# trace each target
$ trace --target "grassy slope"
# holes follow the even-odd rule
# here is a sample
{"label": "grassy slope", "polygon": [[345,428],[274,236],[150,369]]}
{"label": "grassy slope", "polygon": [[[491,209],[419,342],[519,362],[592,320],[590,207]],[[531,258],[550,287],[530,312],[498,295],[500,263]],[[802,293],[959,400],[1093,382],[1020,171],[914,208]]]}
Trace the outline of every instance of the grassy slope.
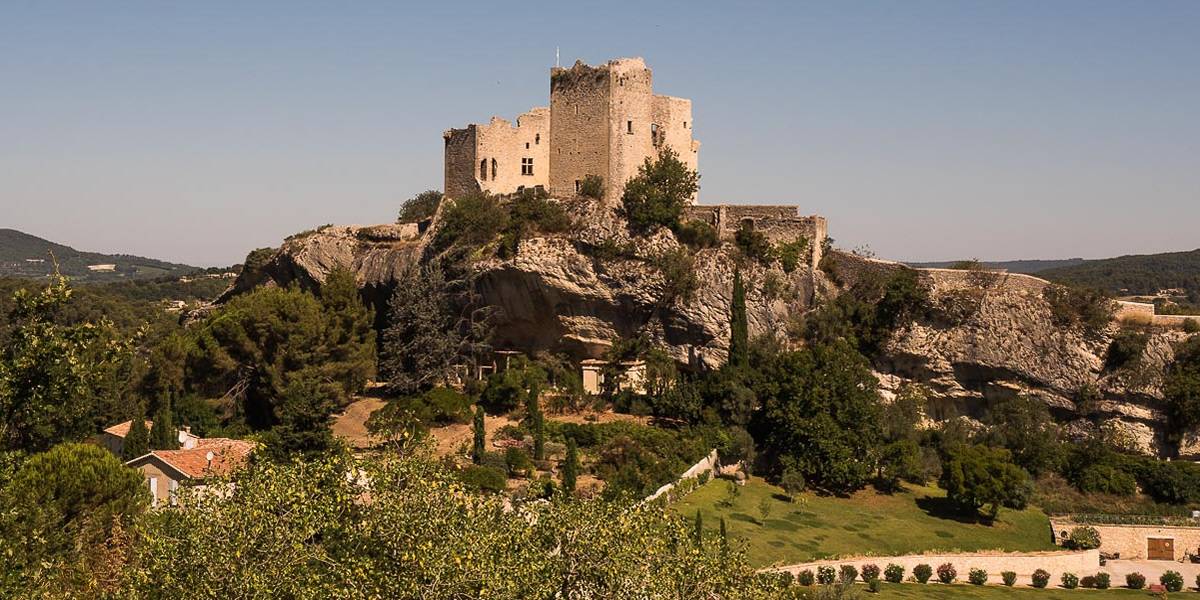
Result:
{"label": "grassy slope", "polygon": [[863,598],[878,598],[882,600],[918,598],[923,599],[981,599],[1052,600],[1077,599],[1094,600],[1155,598],[1160,597],[1143,590],[1112,589],[1106,590],[1084,590],[1009,588],[998,586],[945,585],[895,584],[884,584],[879,594],[863,594]]}
{"label": "grassy slope", "polygon": [[[677,503],[676,510],[690,518],[701,511],[706,529],[716,532],[721,517],[725,518],[730,536],[744,541],[752,565],[791,564],[829,557],[870,554],[883,556],[930,551],[968,551],[1002,549],[1012,551],[1051,550],[1047,517],[1040,510],[1002,511],[999,522],[991,526],[939,516],[947,514],[943,491],[933,488],[912,486],[904,492],[889,496],[866,489],[848,499],[805,494],[799,503],[787,502],[780,489],[753,477],[740,491],[731,507],[720,504],[728,495],[729,483],[723,479],[710,481]],[[770,509],[763,526],[760,505],[765,499]]]}

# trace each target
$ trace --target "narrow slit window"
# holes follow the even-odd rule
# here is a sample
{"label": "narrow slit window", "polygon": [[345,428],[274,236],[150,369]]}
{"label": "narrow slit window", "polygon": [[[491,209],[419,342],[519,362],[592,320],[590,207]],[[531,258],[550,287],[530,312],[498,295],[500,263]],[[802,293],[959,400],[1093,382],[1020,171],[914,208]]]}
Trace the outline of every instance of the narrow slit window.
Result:
{"label": "narrow slit window", "polygon": [[633,122],[630,120],[631,121],[627,121],[627,134],[633,134]]}
{"label": "narrow slit window", "polygon": [[529,157],[525,157],[521,159],[521,174],[524,176],[531,176],[534,174],[533,169],[533,158]]}
{"label": "narrow slit window", "polygon": [[535,145],[541,144],[540,143],[540,133],[536,134],[535,135]]}
{"label": "narrow slit window", "polygon": [[530,148],[530,144],[531,143],[527,142],[525,144],[525,149],[529,149]]}
{"label": "narrow slit window", "polygon": [[579,193],[581,189],[581,180],[575,180],[574,185],[575,183],[575,193]]}
{"label": "narrow slit window", "polygon": [[480,164],[479,175],[481,180],[487,180],[487,159],[481,159]]}
{"label": "narrow slit window", "polygon": [[491,176],[494,181],[497,176],[497,161],[493,158],[491,161]]}

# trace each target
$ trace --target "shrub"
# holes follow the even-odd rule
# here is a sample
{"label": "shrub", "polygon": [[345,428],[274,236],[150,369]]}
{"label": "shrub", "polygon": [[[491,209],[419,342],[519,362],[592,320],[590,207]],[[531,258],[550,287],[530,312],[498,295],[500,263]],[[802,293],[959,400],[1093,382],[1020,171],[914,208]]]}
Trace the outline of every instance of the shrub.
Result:
{"label": "shrub", "polygon": [[944,563],[937,568],[937,574],[939,581],[945,584],[953,583],[957,577],[957,572],[954,566],[950,563]]}
{"label": "shrub", "polygon": [[1017,576],[1016,572],[1010,571],[1005,571],[1001,573],[1002,580],[1005,586],[1011,587],[1015,584]]}
{"label": "shrub", "polygon": [[1094,578],[1094,587],[1097,589],[1108,589],[1111,583],[1110,574],[1101,572],[1097,574]]}
{"label": "shrub", "polygon": [[626,183],[622,199],[623,209],[631,227],[644,232],[662,226],[675,227],[684,208],[699,189],[698,181],[699,175],[679,160],[677,154],[669,148],[665,148],[654,162],[648,157],[639,169],[639,174]]}
{"label": "shrub", "polygon": [[1165,587],[1168,592],[1177,592],[1181,591],[1184,585],[1184,581],[1182,576],[1178,571],[1168,570],[1161,575],[1160,579],[1160,583]]}
{"label": "shrub", "polygon": [[1079,577],[1072,573],[1063,573],[1060,580],[1063,588],[1070,589],[1074,589],[1078,587],[1079,583]]}
{"label": "shrub", "polygon": [[835,579],[835,569],[831,566],[826,565],[818,567],[816,574],[817,583],[824,585],[828,585],[833,583]]}
{"label": "shrub", "polygon": [[602,199],[604,191],[604,182],[603,177],[596,175],[586,175],[580,183],[579,195],[596,199]]}
{"label": "shrub", "polygon": [[1114,310],[1113,302],[1101,291],[1088,288],[1051,285],[1044,289],[1043,296],[1050,306],[1052,321],[1057,325],[1065,327],[1081,323],[1086,329],[1094,331],[1104,328],[1112,319]]}
{"label": "shrub", "polygon": [[839,570],[839,580],[842,582],[852,582],[858,578],[858,569],[852,565],[842,565]]}
{"label": "shrub", "polygon": [[776,246],[775,253],[779,260],[781,267],[785,273],[792,273],[805,259],[805,252],[808,248],[808,239],[802,236],[793,241],[781,243]]}
{"label": "shrub", "polygon": [[905,571],[904,567],[893,563],[894,564],[888,564],[884,570],[884,578],[891,583],[902,583]]}
{"label": "shrub", "polygon": [[868,590],[873,593],[878,593],[881,587],[881,583],[878,578],[874,578],[867,581]]}
{"label": "shrub", "polygon": [[1094,527],[1088,526],[1079,526],[1072,529],[1064,543],[1065,547],[1076,550],[1088,550],[1100,547],[1100,537],[1098,532]]}
{"label": "shrub", "polygon": [[468,247],[477,247],[492,241],[508,224],[508,213],[497,200],[484,193],[475,193],[456,198],[443,209],[440,225],[431,245],[438,252],[457,244]]}
{"label": "shrub", "polygon": [[1183,326],[1183,331],[1186,333],[1192,334],[1200,332],[1200,320],[1194,319],[1189,318],[1184,321]]}
{"label": "shrub", "polygon": [[796,580],[799,585],[806,586],[812,586],[815,582],[815,577],[813,571],[810,569],[804,569],[798,573]]}
{"label": "shrub", "polygon": [[971,584],[978,585],[984,585],[987,581],[989,576],[987,571],[979,568],[971,568],[968,575],[968,580]]}
{"label": "shrub", "polygon": [[695,250],[719,246],[719,237],[715,228],[707,222],[696,220],[691,220],[676,227],[675,232],[678,240],[684,244]]}
{"label": "shrub", "polygon": [[1146,580],[1143,574],[1136,572],[1126,574],[1126,586],[1130,589],[1140,589],[1144,588]]}
{"label": "shrub", "polygon": [[1115,335],[1108,349],[1105,362],[1105,368],[1114,371],[1130,365],[1136,364],[1142,357],[1148,344],[1150,337],[1147,333],[1135,331],[1121,331]]}
{"label": "shrub", "polygon": [[861,577],[864,582],[868,582],[879,578],[880,574],[880,568],[874,564],[867,564],[862,566]]}
{"label": "shrub", "polygon": [[923,584],[928,582],[933,573],[931,565],[926,564],[919,564],[913,568],[913,575],[919,583]]}
{"label": "shrub", "polygon": [[1048,584],[1050,577],[1050,573],[1042,569],[1038,569],[1031,575],[1031,581],[1034,588],[1045,588]]}
{"label": "shrub", "polygon": [[403,223],[412,223],[421,221],[432,216],[436,210],[443,197],[442,193],[435,190],[428,190],[404,202],[399,214],[398,222]]}
{"label": "shrub", "polygon": [[460,472],[460,480],[469,488],[486,492],[497,493],[505,489],[507,479],[503,471],[494,467],[472,465]]}
{"label": "shrub", "polygon": [[518,447],[508,447],[505,452],[505,460],[507,471],[510,476],[515,476],[519,474],[527,474],[531,472],[533,468],[532,462],[528,454],[522,449]]}
{"label": "shrub", "polygon": [[744,225],[735,233],[735,244],[746,256],[766,265],[773,259],[774,251],[771,244],[764,234],[755,230],[750,225]]}

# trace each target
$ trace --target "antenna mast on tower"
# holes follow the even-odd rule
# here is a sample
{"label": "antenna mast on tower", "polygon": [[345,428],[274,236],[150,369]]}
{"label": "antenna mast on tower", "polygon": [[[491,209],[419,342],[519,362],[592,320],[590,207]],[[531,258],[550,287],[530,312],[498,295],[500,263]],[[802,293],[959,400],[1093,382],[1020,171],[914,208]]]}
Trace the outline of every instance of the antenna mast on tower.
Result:
{"label": "antenna mast on tower", "polygon": [[558,68],[560,67],[560,63],[559,48],[560,47],[556,46],[556,56],[555,67]]}

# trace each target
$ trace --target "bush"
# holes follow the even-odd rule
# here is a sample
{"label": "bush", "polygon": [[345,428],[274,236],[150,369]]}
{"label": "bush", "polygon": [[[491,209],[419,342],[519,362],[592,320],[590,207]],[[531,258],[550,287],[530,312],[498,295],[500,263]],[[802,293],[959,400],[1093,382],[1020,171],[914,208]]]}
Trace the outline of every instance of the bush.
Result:
{"label": "bush", "polygon": [[403,223],[413,223],[421,221],[431,217],[435,212],[443,197],[442,193],[435,190],[428,190],[404,202],[399,214],[398,222]]}
{"label": "bush", "polygon": [[832,566],[824,565],[817,568],[816,577],[817,583],[824,585],[832,584],[835,580],[835,570]]}
{"label": "bush", "polygon": [[1043,296],[1050,306],[1052,321],[1057,325],[1065,327],[1080,324],[1086,329],[1096,331],[1106,327],[1113,317],[1114,303],[1101,291],[1088,288],[1051,285],[1044,289]]}
{"label": "bush", "polygon": [[873,593],[878,593],[881,587],[881,583],[878,578],[874,578],[867,581],[868,590]]}
{"label": "bush", "polygon": [[858,576],[858,569],[852,565],[842,565],[839,570],[839,580],[844,583],[852,582],[856,580]]}
{"label": "bush", "polygon": [[1064,546],[1070,549],[1077,550],[1087,550],[1099,548],[1101,542],[1099,533],[1094,527],[1088,526],[1078,526],[1071,530],[1068,537],[1064,542]]}
{"label": "bush", "polygon": [[968,580],[971,584],[978,585],[984,585],[987,581],[989,576],[987,571],[979,568],[971,568],[968,575]]}
{"label": "bush", "polygon": [[1045,588],[1048,584],[1050,577],[1050,573],[1042,569],[1038,569],[1032,574],[1031,578],[1032,586],[1036,588]]}
{"label": "bush", "polygon": [[508,224],[508,214],[498,200],[484,193],[476,193],[456,198],[443,209],[439,227],[432,243],[433,250],[441,252],[457,244],[471,248],[478,247],[492,241]]}
{"label": "bush", "polygon": [[1060,580],[1063,588],[1070,589],[1074,589],[1078,587],[1079,583],[1079,577],[1072,573],[1063,573]]}
{"label": "bush", "polygon": [[696,220],[692,220],[675,227],[675,234],[680,242],[695,250],[719,246],[719,237],[715,228],[707,222]]}
{"label": "bush", "polygon": [[785,273],[792,273],[802,262],[807,263],[805,257],[805,253],[808,248],[808,239],[802,236],[791,242],[786,242],[778,244],[774,252],[779,259],[781,267]]}
{"label": "bush", "polygon": [[1186,319],[1183,324],[1183,331],[1189,334],[1200,333],[1200,320],[1194,319]]}
{"label": "bush", "polygon": [[509,476],[527,475],[533,471],[533,464],[527,452],[519,447],[510,447],[506,449],[504,456],[507,470]]}
{"label": "bush", "polygon": [[1178,571],[1168,570],[1161,575],[1160,579],[1160,583],[1165,587],[1168,592],[1181,592],[1184,585],[1184,581],[1182,576]]}
{"label": "bush", "polygon": [[874,564],[865,564],[861,570],[861,577],[864,582],[868,582],[879,578],[880,574],[880,568]]}
{"label": "bush", "polygon": [[774,256],[774,251],[772,245],[763,233],[755,230],[750,225],[744,225],[735,233],[735,244],[746,256],[764,264],[770,263]]}
{"label": "bush", "polygon": [[700,176],[679,160],[675,152],[669,148],[665,148],[654,162],[648,157],[639,169],[639,174],[626,183],[622,199],[622,203],[625,215],[633,229],[644,232],[649,231],[661,226],[675,227],[684,208],[699,189],[698,180]]}
{"label": "bush", "polygon": [[1002,580],[1005,586],[1011,587],[1015,584],[1017,576],[1016,572],[1010,571],[1005,571],[1001,573]]}
{"label": "bush", "polygon": [[1097,589],[1108,589],[1111,583],[1110,574],[1101,572],[1097,574],[1094,578],[1094,587]]}
{"label": "bush", "polygon": [[586,175],[580,183],[579,195],[595,199],[602,199],[604,191],[604,182],[603,177],[596,175]]}
{"label": "bush", "polygon": [[1108,349],[1105,361],[1105,369],[1113,371],[1135,364],[1142,358],[1148,344],[1150,337],[1147,333],[1135,331],[1121,331],[1115,335]]}
{"label": "bush", "polygon": [[1146,581],[1145,576],[1137,572],[1126,574],[1126,586],[1130,589],[1143,589]]}
{"label": "bush", "polygon": [[937,568],[937,574],[939,581],[945,584],[953,583],[957,577],[957,572],[954,566],[950,563],[944,563]]}
{"label": "bush", "polygon": [[460,478],[464,485],[471,489],[487,492],[497,493],[505,489],[507,478],[503,470],[493,467],[477,465],[472,465],[460,472]]}
{"label": "bush", "polygon": [[810,569],[804,569],[798,573],[796,580],[799,585],[806,586],[812,586],[815,582],[815,577],[813,571]]}
{"label": "bush", "polygon": [[931,566],[927,564],[919,564],[913,568],[913,576],[918,582],[923,584],[928,582],[932,575],[933,571]]}
{"label": "bush", "polygon": [[884,570],[884,576],[885,580],[891,583],[901,583],[903,580],[905,571],[904,567],[893,563],[886,566]]}

